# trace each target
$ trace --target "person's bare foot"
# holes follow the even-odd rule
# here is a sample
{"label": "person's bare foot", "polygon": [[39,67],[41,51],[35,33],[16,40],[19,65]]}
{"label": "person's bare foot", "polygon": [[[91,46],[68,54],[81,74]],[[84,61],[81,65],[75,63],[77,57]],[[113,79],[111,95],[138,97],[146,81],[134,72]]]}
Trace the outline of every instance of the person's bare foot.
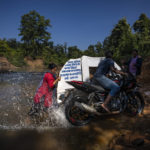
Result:
{"label": "person's bare foot", "polygon": [[104,107],[102,108],[105,109],[108,113],[112,113],[110,111],[104,103],[100,105],[102,106],[100,107]]}

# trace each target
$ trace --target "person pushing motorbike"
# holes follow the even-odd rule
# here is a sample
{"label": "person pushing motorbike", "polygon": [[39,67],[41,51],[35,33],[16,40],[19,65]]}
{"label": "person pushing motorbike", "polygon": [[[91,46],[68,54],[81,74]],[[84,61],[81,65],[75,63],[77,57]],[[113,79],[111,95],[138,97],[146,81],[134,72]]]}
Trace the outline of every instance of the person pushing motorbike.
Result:
{"label": "person pushing motorbike", "polygon": [[114,66],[114,62],[112,58],[113,56],[113,52],[111,51],[106,51],[105,56],[106,58],[100,62],[97,69],[95,74],[94,75],[94,79],[103,87],[110,90],[110,92],[106,98],[103,104],[100,105],[106,110],[106,111],[110,113],[110,111],[107,106],[107,105],[114,96],[118,93],[120,89],[119,85],[118,85],[113,81],[107,77],[107,75],[110,71],[114,72],[118,74],[125,75],[126,75],[128,74],[123,72],[119,70],[117,70]]}
{"label": "person pushing motorbike", "polygon": [[56,64],[52,63],[50,63],[48,67],[49,71],[45,73],[40,83],[40,84],[37,89],[36,93],[34,97],[34,107],[32,108],[31,109],[29,113],[27,114],[32,115],[39,111],[40,107],[41,99],[44,98],[44,111],[47,111],[50,106],[51,108],[52,104],[55,104],[56,106],[56,102],[57,103],[55,98],[56,96],[56,87],[58,86],[56,86],[59,80],[60,82],[61,78],[62,77],[57,77],[56,79],[56,74],[57,68]]}

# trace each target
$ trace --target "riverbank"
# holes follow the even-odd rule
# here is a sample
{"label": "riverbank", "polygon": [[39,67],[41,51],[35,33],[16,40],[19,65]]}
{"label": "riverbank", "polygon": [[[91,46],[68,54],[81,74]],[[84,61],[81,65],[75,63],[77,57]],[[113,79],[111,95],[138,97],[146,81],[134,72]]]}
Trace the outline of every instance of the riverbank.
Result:
{"label": "riverbank", "polygon": [[0,73],[11,72],[42,72],[46,70],[46,66],[45,66],[43,61],[42,59],[38,59],[34,60],[29,57],[24,58],[25,65],[21,67],[17,67],[13,65],[9,62],[7,58],[3,57],[0,57]]}

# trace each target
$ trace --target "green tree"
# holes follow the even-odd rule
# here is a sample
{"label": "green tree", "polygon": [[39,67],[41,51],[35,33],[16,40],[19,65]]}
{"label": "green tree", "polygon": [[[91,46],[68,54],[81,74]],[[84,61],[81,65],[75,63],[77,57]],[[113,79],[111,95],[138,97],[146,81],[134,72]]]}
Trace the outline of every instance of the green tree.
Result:
{"label": "green tree", "polygon": [[[53,49],[47,46],[47,47],[44,48],[42,52],[42,58],[43,58],[44,62],[47,67],[50,62],[54,62],[53,60],[54,50]],[[56,62],[56,61],[55,62]]]}
{"label": "green tree", "polygon": [[53,62],[59,65],[63,65],[68,59],[66,53],[65,54],[65,49],[64,45],[61,45],[59,44],[55,46],[51,43],[51,45],[49,42],[49,45],[45,47],[42,53],[42,57],[46,66],[51,62]]}
{"label": "green tree", "polygon": [[104,53],[103,46],[100,42],[97,42],[96,46],[95,44],[95,48],[96,56],[104,56]]}
{"label": "green tree", "polygon": [[140,18],[133,24],[133,30],[134,28],[137,43],[137,47],[142,55],[146,56],[146,55],[150,54],[150,19],[145,15],[147,14],[142,14],[138,17]]}
{"label": "green tree", "polygon": [[78,58],[82,56],[82,53],[80,49],[79,50],[77,46],[70,46],[72,47],[68,47],[68,56],[67,54],[68,58]]}
{"label": "green tree", "polygon": [[5,40],[1,40],[0,38],[0,56],[5,56],[7,51],[9,48],[6,41]]}
{"label": "green tree", "polygon": [[104,48],[105,52],[107,50],[112,50],[114,53],[114,57],[118,60],[121,58],[119,57],[124,57],[126,55],[130,55],[131,52],[134,46],[133,41],[134,41],[134,37],[132,33],[130,25],[128,24],[126,19],[124,18],[120,20],[119,20],[118,24],[116,24],[113,30],[112,29],[111,35],[104,40]]}
{"label": "green tree", "polygon": [[20,31],[19,37],[20,36],[22,37],[21,40],[24,41],[26,50],[26,55],[31,55],[33,57],[37,56],[42,54],[43,44],[44,46],[46,42],[47,43],[50,38],[50,34],[51,33],[47,32],[48,27],[50,27],[50,21],[49,19],[45,19],[45,17],[40,15],[39,13],[33,10],[34,11],[31,11],[27,14],[23,15],[21,18],[21,24],[19,29]]}
{"label": "green tree", "polygon": [[142,14],[138,17],[140,18],[133,24],[133,28],[134,30],[141,38],[148,39],[150,38],[150,19],[145,15],[147,14]]}
{"label": "green tree", "polygon": [[57,59],[60,65],[61,63],[61,65],[64,64],[67,60],[66,47],[66,45],[57,44],[54,48],[55,53],[56,53],[58,58]]}
{"label": "green tree", "polygon": [[12,39],[8,39],[7,42],[8,46],[14,49],[17,49],[20,45],[20,43],[14,38],[10,38]]}
{"label": "green tree", "polygon": [[58,56],[66,55],[65,54],[64,46],[59,44],[57,44],[54,48],[55,52],[59,55]]}
{"label": "green tree", "polygon": [[91,56],[93,57],[96,56],[95,46],[93,45],[89,45],[87,50],[84,51],[84,55]]}
{"label": "green tree", "polygon": [[21,66],[25,65],[24,58],[24,54],[23,56],[22,49],[21,51],[18,47],[14,49],[15,48],[13,48],[8,45],[8,41],[4,40],[0,40],[0,56],[5,57],[9,60],[9,62],[16,66],[20,67]]}

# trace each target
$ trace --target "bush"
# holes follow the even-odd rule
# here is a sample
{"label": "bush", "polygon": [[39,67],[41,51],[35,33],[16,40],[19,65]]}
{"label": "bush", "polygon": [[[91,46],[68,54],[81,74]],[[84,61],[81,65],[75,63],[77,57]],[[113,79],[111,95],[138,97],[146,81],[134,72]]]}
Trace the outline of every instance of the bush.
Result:
{"label": "bush", "polygon": [[24,56],[22,51],[20,50],[8,49],[5,54],[5,56],[11,64],[12,64],[18,67],[22,67],[23,66],[27,64],[24,62]]}

